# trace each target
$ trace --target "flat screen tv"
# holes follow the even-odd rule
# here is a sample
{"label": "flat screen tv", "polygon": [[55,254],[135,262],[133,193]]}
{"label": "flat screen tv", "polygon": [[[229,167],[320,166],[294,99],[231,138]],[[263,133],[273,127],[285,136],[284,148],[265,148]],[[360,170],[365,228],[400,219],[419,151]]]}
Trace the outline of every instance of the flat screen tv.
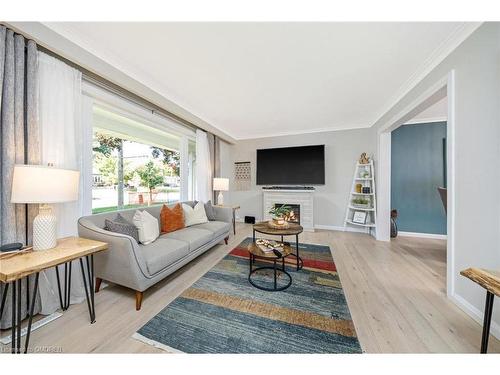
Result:
{"label": "flat screen tv", "polygon": [[325,168],[324,145],[263,149],[257,149],[257,166],[256,170],[257,176],[257,185],[304,185],[308,184],[315,185],[321,185],[325,184]]}

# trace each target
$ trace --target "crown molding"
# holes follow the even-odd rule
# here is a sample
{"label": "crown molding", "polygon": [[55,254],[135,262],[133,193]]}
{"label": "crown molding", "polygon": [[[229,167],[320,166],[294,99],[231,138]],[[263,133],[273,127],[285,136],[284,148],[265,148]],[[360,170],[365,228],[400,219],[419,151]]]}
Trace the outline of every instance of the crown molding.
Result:
{"label": "crown molding", "polygon": [[349,126],[351,127],[332,128],[324,127],[322,128],[308,129],[292,131],[277,132],[269,133],[270,132],[262,133],[252,133],[248,135],[240,136],[232,136],[237,140],[244,140],[264,138],[287,136],[301,135],[319,133],[325,133],[343,131],[370,129],[372,126]]}
{"label": "crown molding", "polygon": [[58,23],[50,22],[10,22],[5,24],[15,31],[33,40],[46,49],[131,92],[202,129],[216,135],[228,143],[233,144],[235,139],[222,130],[201,118],[184,106],[182,106],[165,96],[154,80],[135,66],[125,68],[118,58],[110,53],[98,54],[92,46],[92,40],[80,38],[69,28]]}
{"label": "crown molding", "polygon": [[404,123],[403,125],[407,125],[422,124],[440,122],[447,122],[447,117],[445,116],[440,116],[440,117],[420,118],[413,119]]}
{"label": "crown molding", "polygon": [[120,60],[109,54],[98,56],[92,47],[92,40],[77,40],[76,34],[69,29],[56,23],[26,22],[10,22],[8,26],[31,37],[41,45],[97,74],[102,75],[114,83],[119,82],[120,85],[134,93],[206,130],[215,134],[230,143],[240,140],[286,136],[364,129],[368,129],[372,127],[452,52],[480,26],[483,22],[464,22],[453,31],[432,53],[424,62],[400,87],[387,103],[367,125],[347,126],[336,128],[325,127],[291,131],[262,133],[262,132],[249,133],[239,136],[230,133],[216,126],[197,116],[193,110],[185,106],[180,105],[166,97],[152,79],[137,66],[132,69],[125,69],[119,64],[115,65],[113,61]]}
{"label": "crown molding", "polygon": [[435,68],[475,31],[484,23],[482,22],[464,22],[453,31],[445,41],[442,42],[424,62],[410,77],[399,89],[378,114],[371,123],[370,127],[374,125],[387,113]]}
{"label": "crown molding", "polygon": [[[408,79],[393,96],[368,126],[356,126],[337,128],[333,129],[324,127],[315,129],[309,129],[301,131],[295,131],[270,133],[264,134],[260,133],[256,133],[244,136],[234,137],[236,140],[240,140],[297,135],[315,133],[330,132],[363,129],[368,129],[372,127],[419,83],[477,29],[481,26],[483,22],[464,22],[453,31],[432,53],[424,62]],[[407,122],[407,124],[429,122],[446,121],[446,118],[421,119]]]}

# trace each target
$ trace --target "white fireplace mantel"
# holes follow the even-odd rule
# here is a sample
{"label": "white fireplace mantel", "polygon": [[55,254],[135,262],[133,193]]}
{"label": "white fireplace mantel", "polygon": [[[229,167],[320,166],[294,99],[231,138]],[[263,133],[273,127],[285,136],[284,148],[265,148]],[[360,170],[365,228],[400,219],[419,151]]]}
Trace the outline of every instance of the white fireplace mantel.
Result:
{"label": "white fireplace mantel", "polygon": [[285,189],[263,189],[263,220],[270,220],[271,218],[269,211],[276,203],[287,204],[295,204],[300,206],[300,223],[303,227],[305,231],[314,231],[314,190],[308,189],[295,189],[291,190]]}

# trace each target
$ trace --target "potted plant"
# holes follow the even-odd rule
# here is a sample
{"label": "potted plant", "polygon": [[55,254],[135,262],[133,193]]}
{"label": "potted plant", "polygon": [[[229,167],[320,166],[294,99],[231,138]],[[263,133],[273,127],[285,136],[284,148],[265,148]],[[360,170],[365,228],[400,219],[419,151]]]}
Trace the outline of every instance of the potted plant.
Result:
{"label": "potted plant", "polygon": [[291,210],[292,209],[288,206],[284,205],[278,206],[277,205],[272,208],[271,208],[268,213],[273,216],[272,217],[273,222],[278,225],[284,225],[285,223],[285,216],[289,214]]}
{"label": "potted plant", "polygon": [[352,204],[354,207],[361,208],[370,208],[370,200],[362,197],[358,197],[360,198],[355,198],[352,200]]}

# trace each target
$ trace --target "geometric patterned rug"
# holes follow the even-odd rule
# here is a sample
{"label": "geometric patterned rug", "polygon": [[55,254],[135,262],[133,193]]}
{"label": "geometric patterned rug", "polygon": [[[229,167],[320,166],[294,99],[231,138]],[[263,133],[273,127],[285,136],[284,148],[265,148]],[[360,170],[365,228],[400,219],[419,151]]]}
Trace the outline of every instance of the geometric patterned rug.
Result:
{"label": "geometric patterned rug", "polygon": [[[295,271],[295,257],[286,258],[290,263],[286,268],[292,277],[292,284],[287,290],[276,292],[262,291],[252,286],[248,280],[249,264],[247,246],[252,238],[247,238],[209,271],[141,328],[133,337],[144,342],[170,352],[201,353],[361,353],[361,349],[330,250],[328,246],[300,243],[299,248],[305,266],[299,272]],[[257,276],[261,283],[272,282],[271,274],[260,270]]]}

